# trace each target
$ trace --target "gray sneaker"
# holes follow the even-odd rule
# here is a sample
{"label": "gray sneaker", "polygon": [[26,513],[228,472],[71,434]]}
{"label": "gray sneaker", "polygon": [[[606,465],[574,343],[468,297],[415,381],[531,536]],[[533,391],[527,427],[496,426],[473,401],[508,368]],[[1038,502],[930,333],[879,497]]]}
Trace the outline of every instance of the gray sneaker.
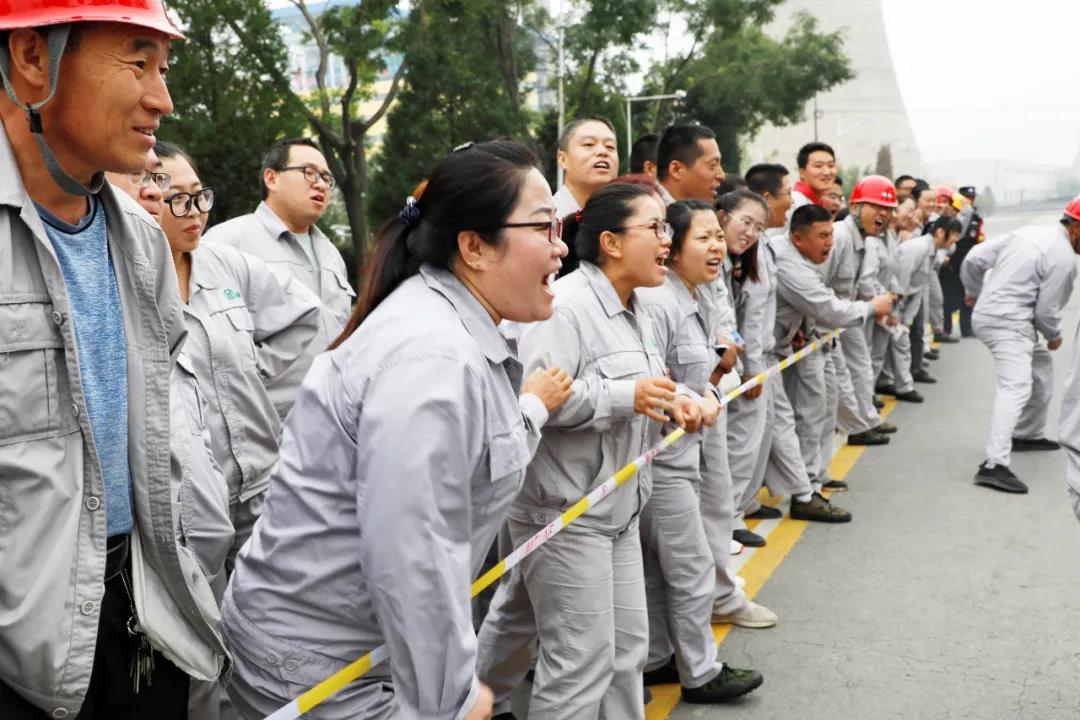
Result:
{"label": "gray sneaker", "polygon": [[831,523],[843,523],[850,522],[852,518],[851,513],[830,503],[824,496],[815,492],[809,501],[801,502],[792,496],[790,508],[791,519]]}
{"label": "gray sneaker", "polygon": [[985,462],[980,465],[974,480],[975,484],[998,490],[1004,492],[1016,494],[1028,494],[1028,488],[1007,466],[999,465],[988,468]]}

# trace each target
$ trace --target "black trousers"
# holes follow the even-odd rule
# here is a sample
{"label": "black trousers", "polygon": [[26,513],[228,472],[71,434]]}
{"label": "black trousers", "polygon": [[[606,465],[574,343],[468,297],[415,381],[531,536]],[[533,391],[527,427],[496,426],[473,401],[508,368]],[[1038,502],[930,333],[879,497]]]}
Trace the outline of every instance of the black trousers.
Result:
{"label": "black trousers", "polygon": [[[142,677],[138,693],[135,692],[131,669],[139,641],[128,633],[127,626],[132,614],[132,605],[127,588],[131,587],[130,566],[126,543],[111,541],[94,660],[89,689],[81,710],[75,720],[186,720],[189,691],[189,677],[161,654],[153,651],[153,671],[149,682]],[[52,717],[50,712],[36,708],[0,682],[0,717],[4,720],[44,720]]]}

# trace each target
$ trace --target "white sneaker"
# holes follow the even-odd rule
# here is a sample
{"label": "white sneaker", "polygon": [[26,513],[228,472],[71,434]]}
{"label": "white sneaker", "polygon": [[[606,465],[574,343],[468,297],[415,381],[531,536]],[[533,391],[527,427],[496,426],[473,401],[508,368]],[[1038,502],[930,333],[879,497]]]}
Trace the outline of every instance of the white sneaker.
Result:
{"label": "white sneaker", "polygon": [[744,549],[743,544],[732,539],[730,547],[730,555],[738,555],[742,553]]}
{"label": "white sneaker", "polygon": [[712,613],[712,623],[731,624],[741,627],[756,629],[773,627],[778,623],[778,617],[774,612],[759,604],[749,601],[747,606],[737,612],[728,614]]}

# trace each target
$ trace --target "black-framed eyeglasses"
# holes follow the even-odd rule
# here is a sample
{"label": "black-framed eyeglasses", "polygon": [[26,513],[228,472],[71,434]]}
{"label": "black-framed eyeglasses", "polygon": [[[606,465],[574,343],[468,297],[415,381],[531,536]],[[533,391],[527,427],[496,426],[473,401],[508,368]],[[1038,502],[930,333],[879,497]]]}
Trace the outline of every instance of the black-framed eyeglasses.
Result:
{"label": "black-framed eyeglasses", "polygon": [[132,185],[139,187],[148,187],[152,184],[157,186],[161,192],[166,192],[169,188],[171,184],[171,176],[164,173],[154,172],[147,170],[139,172],[129,173],[128,178]]}
{"label": "black-framed eyeglasses", "polygon": [[554,243],[556,238],[561,239],[563,232],[563,223],[561,219],[555,217],[548,221],[525,222],[515,223],[507,223],[487,228],[493,230],[507,228],[528,228],[543,229],[547,231],[547,238],[549,243]]}
{"label": "black-framed eyeglasses", "polygon": [[214,204],[214,191],[210,188],[204,188],[194,193],[187,193],[183,192],[172,195],[164,199],[174,217],[186,217],[189,213],[193,204],[200,213],[208,213]]}
{"label": "black-framed eyeglasses", "polygon": [[313,185],[321,180],[332,189],[335,187],[335,179],[331,173],[327,172],[321,172],[314,167],[309,165],[303,166],[287,166],[282,168],[280,172],[289,171],[301,171],[306,181]]}
{"label": "black-framed eyeglasses", "polygon": [[629,225],[615,228],[611,228],[613,232],[620,232],[634,228],[648,228],[653,230],[658,239],[668,238],[672,238],[673,234],[673,229],[670,223],[663,221],[655,221],[651,223],[643,224]]}

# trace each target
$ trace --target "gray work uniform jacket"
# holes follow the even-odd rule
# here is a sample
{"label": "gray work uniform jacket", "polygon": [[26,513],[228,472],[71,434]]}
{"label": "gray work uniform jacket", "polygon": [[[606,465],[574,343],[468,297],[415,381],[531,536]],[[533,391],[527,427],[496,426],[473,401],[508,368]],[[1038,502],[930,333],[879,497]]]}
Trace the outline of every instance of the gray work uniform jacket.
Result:
{"label": "gray work uniform jacket", "polygon": [[342,331],[350,316],[356,294],[350,283],[342,255],[316,225],[310,229],[312,244],[318,263],[318,268],[314,267],[304,248],[266,203],[261,202],[254,213],[238,217],[215,226],[206,233],[204,240],[228,245],[260,259],[276,272],[283,283],[293,276],[319,297],[322,305],[318,331],[304,358],[270,383],[270,393],[280,417],[284,420],[313,357],[327,348]]}
{"label": "gray work uniform jacket", "polygon": [[[25,190],[6,133],[0,131],[0,681],[55,718],[76,716],[89,686],[97,639],[106,560],[105,491],[90,428],[78,364],[77,344],[64,278],[35,206]],[[127,350],[129,457],[136,526],[148,564],[156,570],[182,615],[170,616],[174,630],[222,657],[225,652],[217,630],[217,611],[207,581],[191,554],[177,543],[175,487],[181,483],[178,469],[170,463],[170,371],[185,334],[174,266],[163,233],[135,202],[106,183],[97,195],[106,214],[109,250],[115,273],[123,315]]]}
{"label": "gray work uniform jacket", "polygon": [[[235,655],[281,673],[283,680],[300,692],[385,642],[390,658],[329,703],[341,703],[360,717],[461,718],[474,706],[479,687],[475,675],[476,641],[472,623],[469,588],[522,481],[539,429],[526,427],[518,399],[522,371],[485,309],[452,273],[425,265],[387,298],[341,346],[316,358],[285,424],[281,452],[259,523],[238,557],[223,608],[226,635]],[[392,678],[392,694],[382,687]]]}
{"label": "gray work uniform jacket", "polygon": [[[694,393],[698,398],[710,392],[716,397],[716,388],[709,383],[711,373],[719,360],[709,335],[710,326],[706,310],[674,271],[670,271],[664,284],[654,288],[640,288],[636,293],[642,309],[652,319],[655,336],[664,356],[672,380],[679,384],[686,394]],[[654,471],[659,474],[696,480],[699,474],[701,433],[689,433],[654,459]],[[671,433],[678,426],[673,423],[666,423],[661,434]],[[700,286],[696,291],[698,295],[705,291]]]}
{"label": "gray work uniform jacket", "polygon": [[231,503],[243,502],[265,490],[278,453],[281,425],[268,388],[297,362],[302,362],[307,348],[317,334],[320,310],[319,299],[295,278],[280,279],[258,258],[221,244],[203,244],[191,254],[189,343],[194,369],[208,406],[207,423],[211,430],[213,454],[224,475]]}
{"label": "gray work uniform jacket", "polygon": [[935,252],[933,237],[929,235],[919,235],[900,243],[898,250],[898,281],[903,297],[900,304],[901,322],[910,327],[914,322],[922,303],[923,296],[930,282]]}
{"label": "gray work uniform jacket", "polygon": [[775,346],[774,330],[776,319],[776,269],[773,253],[764,235],[756,245],[758,282],[747,278],[737,285],[736,312],[740,334],[746,344],[742,357],[744,375],[756,375],[768,369],[768,358]]}
{"label": "gray work uniform jacket", "polygon": [[873,315],[873,307],[869,302],[843,299],[826,285],[819,270],[799,252],[788,236],[773,238],[771,244],[776,253],[775,258],[777,269],[777,313],[775,335],[777,354],[788,356],[791,351],[791,341],[801,326],[810,332],[820,329],[824,333],[836,328],[857,326]]}
{"label": "gray work uniform jacket", "polygon": [[[1048,226],[1026,226],[1001,237],[978,244],[968,253],[960,268],[960,276],[967,295],[978,297],[974,312],[999,324],[1019,326],[1033,326],[1049,341],[1061,336],[1061,311],[1071,296],[1077,271],[1076,256],[1070,244],[1066,229],[1060,225]],[[984,275],[992,269],[989,279],[984,282]]]}
{"label": "gray work uniform jacket", "polygon": [[842,222],[834,223],[833,247],[825,262],[815,267],[825,282],[836,294],[838,298],[848,300],[858,297],[865,299],[865,285],[867,279],[863,272],[867,253],[867,246],[853,216],[849,215]]}
{"label": "gray work uniform jacket", "polygon": [[899,280],[899,242],[896,232],[890,228],[886,232],[884,236],[869,236],[865,239],[867,254],[863,269],[863,278],[859,285],[867,295],[861,295],[861,299],[871,299],[875,296],[887,293],[905,294]]}
{"label": "gray work uniform jacket", "polygon": [[[190,341],[178,355],[171,379],[170,394],[173,455],[181,470],[181,481],[178,496],[180,542],[190,550],[204,571],[216,600],[220,604],[226,585],[225,561],[233,542],[234,533],[229,511],[229,492],[225,481],[212,453],[210,431],[206,423],[207,407],[195,373],[194,363],[189,353]],[[185,309],[185,319],[191,322]]]}
{"label": "gray work uniform jacket", "polygon": [[[571,397],[550,414],[543,437],[527,473],[525,484],[508,513],[515,521],[539,526],[546,525],[658,440],[661,425],[634,411],[636,381],[643,377],[663,377],[666,363],[656,338],[651,318],[643,311],[638,293],[631,294],[630,310],[623,306],[611,283],[596,265],[583,260],[578,269],[554,282],[556,302],[553,318],[524,328],[519,345],[525,373],[559,366],[574,378]],[[623,533],[639,513],[651,493],[651,475],[647,467],[606,500],[574,523],[605,534]]]}

